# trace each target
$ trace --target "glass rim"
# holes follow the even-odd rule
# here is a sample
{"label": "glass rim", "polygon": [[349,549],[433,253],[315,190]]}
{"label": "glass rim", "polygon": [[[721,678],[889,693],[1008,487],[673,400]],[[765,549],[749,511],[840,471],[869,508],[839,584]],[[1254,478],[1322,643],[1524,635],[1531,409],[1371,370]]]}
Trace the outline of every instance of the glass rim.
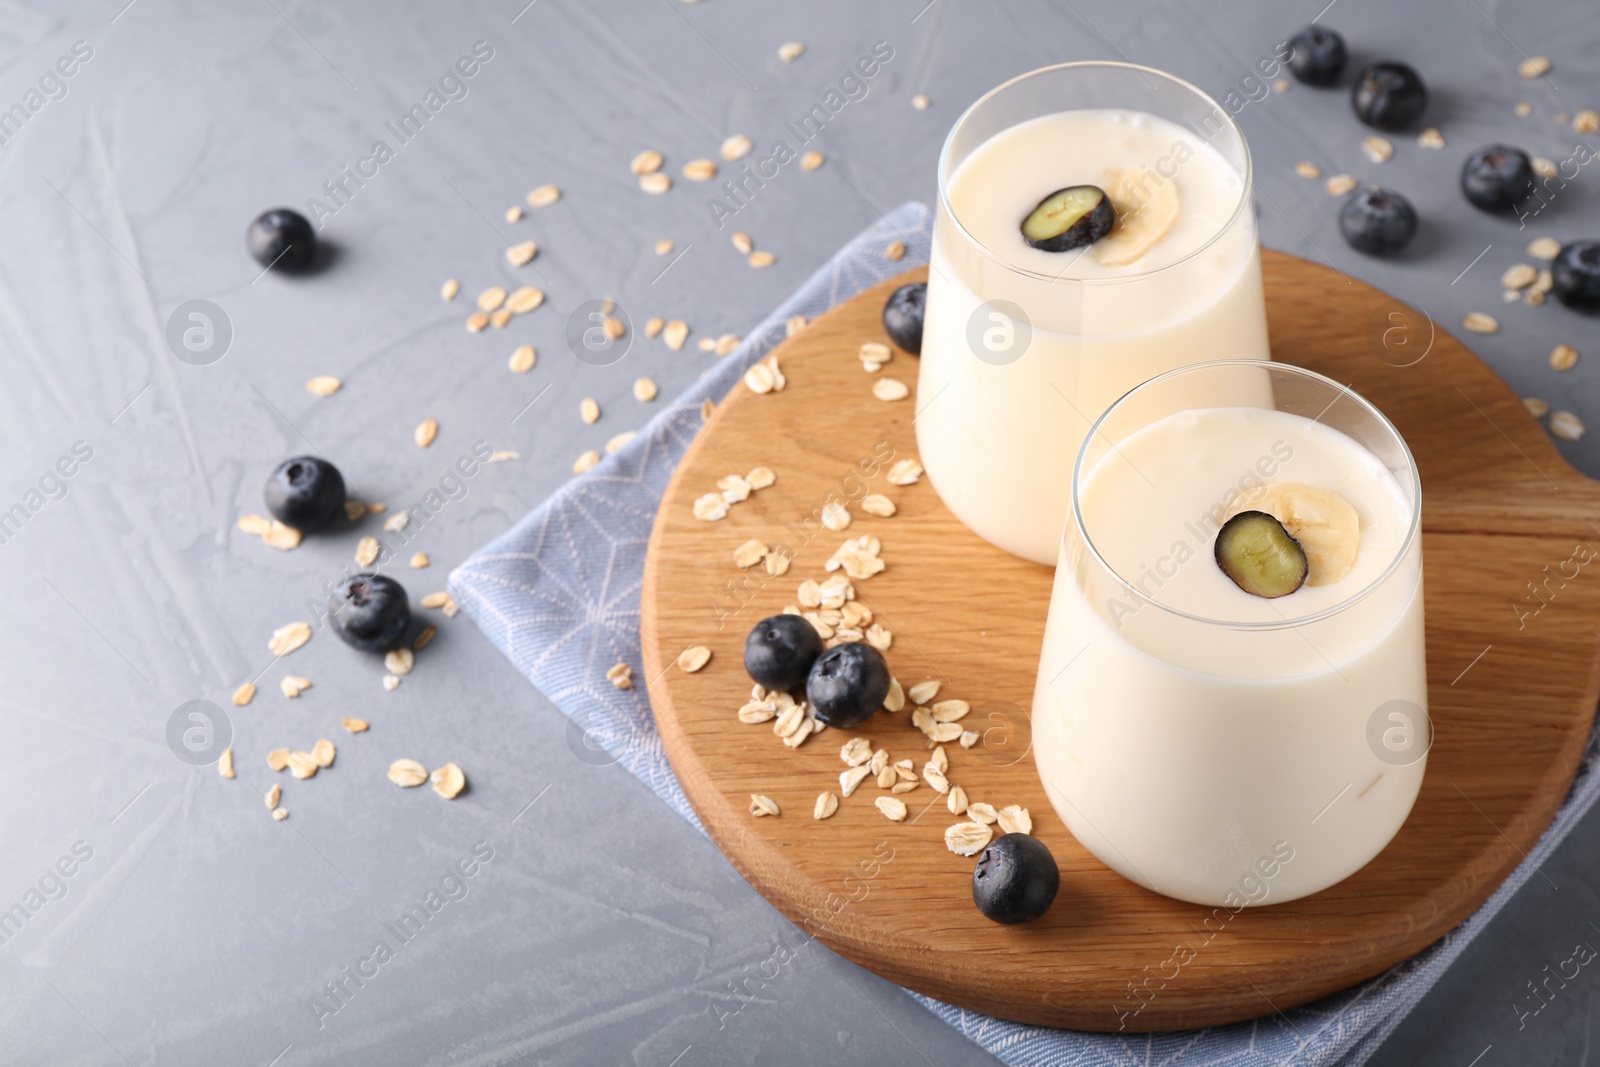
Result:
{"label": "glass rim", "polygon": [[[1420,477],[1414,456],[1403,436],[1383,412],[1365,397],[1344,384],[1309,369],[1272,360],[1216,360],[1184,366],[1156,376],[1126,392],[1108,407],[1090,428],[1074,462],[1071,489],[1071,520],[1094,562],[1141,604],[1148,604],[1174,616],[1210,626],[1249,631],[1268,631],[1295,628],[1328,619],[1345,611],[1383,586],[1405,561],[1420,533],[1422,506]],[[1326,608],[1300,617],[1261,621],[1220,619],[1191,613],[1163,603],[1142,592],[1107,562],[1096,546],[1085,525],[1081,509],[1080,484],[1089,447],[1109,417],[1135,395],[1161,382],[1191,373],[1227,366],[1251,366],[1287,372],[1326,384],[1339,393],[1327,408],[1347,396],[1365,410],[1398,444],[1410,474],[1412,513],[1405,536],[1385,568],[1367,586]]]}
{"label": "glass rim", "polygon": [[[940,207],[968,242],[1001,267],[1013,273],[1052,283],[1065,282],[1072,284],[1115,285],[1150,277],[1187,263],[1208,249],[1233,229],[1252,198],[1253,184],[1253,162],[1248,143],[1237,123],[1215,98],[1187,80],[1157,69],[1128,62],[1100,60],[1088,60],[1060,63],[1034,69],[1009,79],[985,93],[964,110],[947,133],[939,155],[937,182]],[[1226,221],[1204,242],[1177,260],[1139,272],[1108,277],[1067,278],[1036,271],[1012,262],[985,244],[969,231],[950,203],[947,179],[949,157],[955,137],[979,109],[1003,92],[1031,78],[1069,68],[1096,68],[1129,70],[1157,77],[1184,89],[1208,104],[1221,116],[1225,127],[1236,138],[1243,155],[1242,189],[1238,200]]]}

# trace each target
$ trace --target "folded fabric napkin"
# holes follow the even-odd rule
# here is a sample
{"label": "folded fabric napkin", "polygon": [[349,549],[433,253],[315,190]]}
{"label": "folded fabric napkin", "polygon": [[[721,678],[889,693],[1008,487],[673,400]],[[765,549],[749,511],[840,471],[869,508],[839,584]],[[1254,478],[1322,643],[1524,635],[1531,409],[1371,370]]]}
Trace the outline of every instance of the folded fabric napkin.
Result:
{"label": "folded fabric napkin", "polygon": [[[886,260],[881,249],[898,238],[925,262],[932,217],[926,206],[909,202],[847,244],[748,336],[738,350],[646,426],[629,444],[568,485],[451,573],[450,588],[457,601],[520,671],[572,720],[577,738],[603,762],[619,761],[689,821],[699,824],[663,753],[645,689],[617,690],[605,679],[608,667],[625,661],[640,670],[640,593],[646,548],[655,513],[672,473],[700,428],[702,401],[720,400],[749,367],[784,339],[789,316],[813,317],[910,265]],[[1026,1026],[960,1009],[913,993],[926,1007],[1009,1065],[1072,1067],[1157,1063],[1177,1067],[1359,1064],[1367,1058],[1600,796],[1600,776],[1594,774],[1597,741],[1592,735],[1575,784],[1552,825],[1524,861],[1486,903],[1451,933],[1415,957],[1361,986],[1300,1009],[1248,1023],[1197,1031],[1133,1035],[1093,1034]]]}

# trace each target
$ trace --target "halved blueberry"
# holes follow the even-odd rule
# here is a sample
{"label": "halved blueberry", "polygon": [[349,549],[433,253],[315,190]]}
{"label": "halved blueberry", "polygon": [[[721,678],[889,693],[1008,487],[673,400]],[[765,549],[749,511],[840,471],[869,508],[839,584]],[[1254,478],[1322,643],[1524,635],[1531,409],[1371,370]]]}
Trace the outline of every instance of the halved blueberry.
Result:
{"label": "halved blueberry", "polygon": [[302,270],[310,265],[316,250],[316,235],[311,223],[301,214],[289,208],[275,208],[265,212],[252,222],[247,231],[247,245],[251,255],[263,266],[290,272]]}
{"label": "halved blueberry", "polygon": [[804,686],[813,665],[824,650],[822,639],[813,625],[803,617],[791,614],[781,614],[760,621],[748,635],[744,655],[744,666],[751,679],[768,689],[788,691]]}
{"label": "halved blueberry", "polygon": [[1362,72],[1352,91],[1352,105],[1358,119],[1367,125],[1386,130],[1396,130],[1408,126],[1420,118],[1427,106],[1428,94],[1420,75],[1411,67],[1403,63],[1389,61],[1372,65]]}
{"label": "halved blueberry", "polygon": [[1040,201],[1022,222],[1020,228],[1025,241],[1032,247],[1048,252],[1061,252],[1089,245],[1110,233],[1116,221],[1115,211],[1105,191],[1094,185],[1080,185],[1056,190]]}
{"label": "halved blueberry", "polygon": [[264,502],[273,516],[285,524],[303,532],[312,532],[325,526],[341,513],[345,499],[346,488],[342,476],[336,467],[324,459],[312,456],[300,456],[283,461],[270,475],[263,489]]}
{"label": "halved blueberry", "polygon": [[1466,158],[1460,174],[1460,188],[1467,200],[1481,210],[1494,213],[1509,213],[1532,195],[1535,179],[1529,156],[1519,149],[1501,144],[1494,144],[1478,149]]}
{"label": "halved blueberry", "polygon": [[411,614],[405,590],[399,583],[388,577],[371,573],[352,576],[336,589],[337,606],[329,618],[331,628],[346,643],[362,651],[386,652],[396,647],[403,639],[411,621]]}
{"label": "halved blueberry", "polygon": [[1581,311],[1592,312],[1600,311],[1600,240],[1581,240],[1564,245],[1552,264],[1553,293],[1564,305]]}
{"label": "halved blueberry", "polygon": [[998,923],[1012,924],[1030,921],[1043,915],[1053,903],[1061,885],[1059,867],[1048,849],[1038,838],[1022,833],[1008,833],[993,841],[982,853],[973,872],[972,883],[973,900],[982,914]]}
{"label": "halved blueberry", "polygon": [[1336,82],[1345,64],[1347,56],[1344,40],[1336,31],[1316,25],[1309,25],[1288,40],[1292,50],[1287,66],[1296,79],[1305,84],[1321,87],[1331,86]]}
{"label": "halved blueberry", "polygon": [[1339,218],[1340,230],[1348,244],[1358,251],[1373,255],[1388,255],[1398,253],[1410,243],[1418,230],[1418,218],[1409,200],[1400,194],[1383,188],[1368,186],[1353,192],[1341,208]]}
{"label": "halved blueberry", "polygon": [[837,646],[822,653],[812,665],[806,685],[807,697],[818,719],[830,726],[848,728],[863,721],[877,711],[888,694],[891,680],[885,659],[877,649],[863,642],[853,642]]}
{"label": "halved blueberry", "polygon": [[927,285],[925,281],[901,286],[891,294],[883,309],[882,321],[890,340],[903,350],[914,355],[920,355],[923,334]]}
{"label": "halved blueberry", "polygon": [[1239,513],[1225,523],[1219,531],[1214,548],[1215,560],[1224,573],[1243,591],[1264,598],[1276,598],[1295,592],[1304,584],[1309,570],[1305,551],[1276,518],[1263,512],[1251,510]]}

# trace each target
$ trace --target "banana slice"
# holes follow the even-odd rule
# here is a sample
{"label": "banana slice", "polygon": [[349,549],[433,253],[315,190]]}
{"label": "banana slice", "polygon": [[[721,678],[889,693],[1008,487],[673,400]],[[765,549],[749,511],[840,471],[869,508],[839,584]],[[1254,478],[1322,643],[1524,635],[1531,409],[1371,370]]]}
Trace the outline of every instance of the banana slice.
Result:
{"label": "banana slice", "polygon": [[1355,508],[1337,492],[1299,483],[1275,483],[1243,496],[1235,502],[1233,513],[1254,509],[1271,514],[1300,545],[1305,554],[1309,572],[1306,584],[1313,586],[1331,584],[1343,579],[1354,564],[1360,543],[1360,520]]}
{"label": "banana slice", "polygon": [[1107,170],[1105,190],[1116,212],[1117,221],[1111,233],[1092,245],[1094,256],[1104,265],[1119,266],[1133,263],[1167,234],[1177,220],[1180,205],[1174,180],[1163,178],[1153,171],[1126,170]]}

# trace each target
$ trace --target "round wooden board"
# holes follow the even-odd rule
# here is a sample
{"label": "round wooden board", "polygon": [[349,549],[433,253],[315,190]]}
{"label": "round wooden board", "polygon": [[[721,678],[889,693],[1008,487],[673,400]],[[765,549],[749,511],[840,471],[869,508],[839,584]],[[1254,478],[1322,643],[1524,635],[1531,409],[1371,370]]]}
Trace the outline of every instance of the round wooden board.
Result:
{"label": "round wooden board", "polygon": [[[1012,713],[1013,729],[987,711],[1029,707],[1053,572],[1001,553],[968,531],[943,507],[930,483],[889,487],[883,456],[915,456],[914,401],[876,401],[855,354],[861,342],[883,338],[878,316],[886,294],[921,270],[875,287],[820,318],[778,349],[787,389],[759,396],[738,385],[720,406],[674,476],[655,523],[643,585],[643,649],[650,696],[668,757],[707,830],[739,871],[790,919],[840,953],[886,978],[956,1005],[1022,1022],[1097,1031],[1162,1030],[1226,1024],[1307,1003],[1382,972],[1446,933],[1492,893],[1550,822],[1575,774],[1600,693],[1600,577],[1573,572],[1576,545],[1600,546],[1600,486],[1571,470],[1502,381],[1460,343],[1387,295],[1296,257],[1267,251],[1263,258],[1273,356],[1347,382],[1389,414],[1410,444],[1421,467],[1430,702],[1436,737],[1422,791],[1407,824],[1380,857],[1345,882],[1307,899],[1228,914],[1158,896],[1113,873],[1081,848],[1048,804],[1026,746],[1026,716]],[[948,852],[941,831],[955,820],[925,784],[903,797],[916,821],[890,823],[872,805],[879,792],[869,781],[826,822],[810,815],[819,791],[838,788],[840,745],[857,734],[922,767],[927,745],[906,714],[880,714],[853,731],[828,730],[791,751],[765,726],[741,725],[734,712],[749,697],[741,647],[752,624],[790,604],[847,535],[880,536],[888,570],[857,586],[860,598],[895,635],[889,664],[905,687],[932,677],[976,708],[971,718],[994,744],[950,749],[951,778],[976,799],[1024,805],[1062,868],[1062,890],[1051,912],[1035,923],[1006,928],[985,920],[970,903],[971,861]],[[714,524],[694,519],[690,506],[722,477],[763,465],[778,479]],[[845,535],[821,529],[815,515],[827,498],[885,491],[900,508],[892,519],[855,514]],[[782,579],[735,567],[733,549],[750,539],[793,546],[797,558]],[[713,650],[710,665],[691,675],[672,664],[692,644]],[[747,812],[752,792],[776,799],[783,815],[756,819]],[[915,384],[916,360],[899,352],[884,372]],[[1420,362],[1395,367],[1395,354],[1420,352]]]}

